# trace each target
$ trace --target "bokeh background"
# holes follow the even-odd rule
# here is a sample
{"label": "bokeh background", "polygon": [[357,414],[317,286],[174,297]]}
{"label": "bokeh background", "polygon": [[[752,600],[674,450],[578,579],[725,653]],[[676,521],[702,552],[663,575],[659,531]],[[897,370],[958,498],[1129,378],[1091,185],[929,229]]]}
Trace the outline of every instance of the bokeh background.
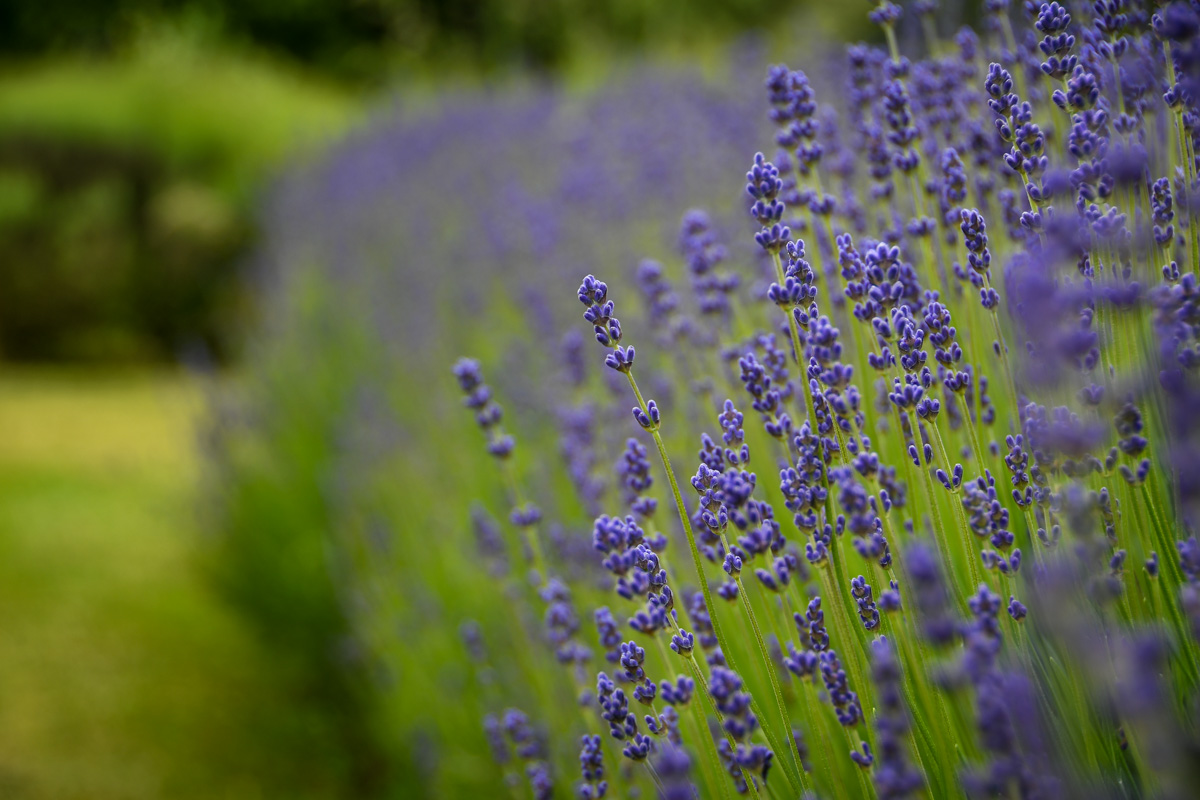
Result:
{"label": "bokeh background", "polygon": [[[579,274],[600,267],[627,280],[642,254],[669,259],[682,211],[706,204],[739,247],[736,202],[749,156],[770,144],[760,83],[767,63],[784,59],[836,92],[843,42],[874,38],[864,0],[112,0],[6,0],[0,4],[0,610],[0,798],[477,796],[495,777],[468,755],[451,764],[462,780],[444,785],[444,728],[424,726],[446,701],[438,659],[458,647],[459,610],[442,607],[435,588],[477,579],[487,565],[426,566],[422,581],[402,584],[419,551],[448,561],[467,531],[469,501],[498,493],[455,397],[447,365],[466,349],[483,358],[525,436],[555,448],[549,398],[533,382],[574,308],[568,301]],[[461,600],[482,621],[504,614],[484,591]],[[972,11],[946,1],[936,24],[950,34]],[[381,580],[401,605],[392,616],[378,614]],[[483,752],[476,718],[450,719]]]}

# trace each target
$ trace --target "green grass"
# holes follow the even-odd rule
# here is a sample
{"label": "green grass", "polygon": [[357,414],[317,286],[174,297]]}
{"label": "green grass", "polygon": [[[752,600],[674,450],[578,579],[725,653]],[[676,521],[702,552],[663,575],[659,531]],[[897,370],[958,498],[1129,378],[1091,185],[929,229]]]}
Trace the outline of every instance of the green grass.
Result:
{"label": "green grass", "polygon": [[203,404],[198,385],[177,374],[97,374],[3,370],[0,376],[0,795],[7,798],[312,797],[332,795],[339,779],[324,752],[324,725],[286,697],[270,655],[205,584],[198,557],[200,532],[194,426]]}

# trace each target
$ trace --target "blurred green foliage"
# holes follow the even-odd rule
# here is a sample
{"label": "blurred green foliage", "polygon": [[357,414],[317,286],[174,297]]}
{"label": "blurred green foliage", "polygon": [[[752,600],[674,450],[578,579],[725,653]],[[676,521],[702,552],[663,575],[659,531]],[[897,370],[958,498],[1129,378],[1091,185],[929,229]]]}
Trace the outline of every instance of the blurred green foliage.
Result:
{"label": "blurred green foliage", "polygon": [[394,3],[387,0],[108,0],[102,4],[85,0],[46,0],[36,3],[9,0],[0,4],[0,52],[19,57],[80,53],[109,54],[121,50],[133,31],[148,24],[158,26],[165,22],[206,28],[225,42],[251,46],[257,50],[285,56],[319,71],[359,80],[373,74],[377,76],[391,45],[391,29],[401,21],[393,18]]}
{"label": "blurred green foliage", "polygon": [[225,40],[288,58],[318,72],[352,82],[378,83],[396,71],[429,68],[475,71],[513,65],[551,71],[598,53],[650,47],[659,50],[684,42],[724,40],[748,30],[782,29],[799,8],[819,14],[829,21],[849,22],[860,33],[866,31],[865,13],[847,14],[845,9],[811,0],[113,0],[104,4],[80,0],[47,0],[36,3],[0,2],[0,53],[19,56],[58,52],[111,52],[119,48],[133,30],[149,21],[182,21],[207,28]]}
{"label": "blurred green foliage", "polygon": [[796,8],[810,4],[800,0],[556,0],[378,0],[391,7],[406,24],[399,30],[399,41],[414,62],[445,63],[446,56],[484,68],[514,62],[538,68],[556,68],[598,50],[644,49],[649,46],[659,49],[680,43],[726,38],[746,30],[767,28],[784,20]]}
{"label": "blurred green foliage", "polygon": [[[469,499],[502,503],[503,490],[492,464],[478,460],[478,431],[464,424],[453,380],[430,380],[414,392],[412,379],[440,373],[461,347],[486,358],[500,358],[500,337],[483,337],[474,329],[440,338],[415,366],[369,328],[362,313],[345,314],[347,304],[361,311],[366,301],[334,286],[315,271],[298,270],[273,304],[279,329],[251,358],[247,379],[222,396],[211,434],[210,463],[215,466],[208,506],[215,519],[210,563],[219,586],[282,662],[296,665],[310,681],[296,699],[340,726],[341,755],[350,759],[348,777],[355,797],[493,797],[499,776],[489,757],[476,711],[485,693],[461,658],[460,626],[468,617],[499,631],[521,608],[489,578],[469,539]],[[565,473],[551,462],[538,469],[540,484],[576,511]],[[497,329],[523,328],[521,313],[497,290],[492,319]],[[522,447],[554,447],[553,429],[522,430]],[[500,663],[518,664],[520,642],[494,641]],[[572,706],[570,693],[559,695],[560,709]]]}
{"label": "blurred green foliage", "polygon": [[171,359],[198,346],[220,359],[230,355],[247,316],[246,293],[234,274],[252,233],[256,189],[283,157],[318,144],[344,129],[355,107],[345,94],[265,60],[202,47],[184,35],[160,33],[117,57],[98,60],[80,56],[15,67],[0,74],[0,355],[10,359]]}
{"label": "blurred green foliage", "polygon": [[[211,479],[206,504],[214,534],[207,551],[208,574],[220,593],[234,606],[287,671],[286,686],[296,704],[337,734],[328,757],[345,765],[343,792],[356,797],[378,796],[405,764],[392,753],[384,754],[379,743],[387,738],[378,708],[371,705],[363,654],[351,635],[344,596],[331,568],[326,533],[338,511],[335,496],[342,417],[351,406],[362,366],[362,344],[348,327],[331,325],[295,338],[285,352],[276,352],[252,380],[227,388],[207,436]],[[315,363],[323,366],[300,385],[293,380],[297,370],[310,370]],[[247,408],[270,412],[260,416]],[[305,303],[320,302],[314,294]]]}

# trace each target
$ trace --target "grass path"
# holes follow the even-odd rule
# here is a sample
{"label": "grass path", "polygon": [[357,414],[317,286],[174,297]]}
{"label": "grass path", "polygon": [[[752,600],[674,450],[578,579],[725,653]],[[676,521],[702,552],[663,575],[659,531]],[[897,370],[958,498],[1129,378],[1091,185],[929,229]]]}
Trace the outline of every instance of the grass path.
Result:
{"label": "grass path", "polygon": [[324,731],[283,697],[270,670],[269,656],[202,580],[196,555],[199,532],[194,425],[203,405],[198,387],[176,374],[102,374],[0,370],[0,798],[236,798],[329,796],[337,784],[336,768],[321,756]]}

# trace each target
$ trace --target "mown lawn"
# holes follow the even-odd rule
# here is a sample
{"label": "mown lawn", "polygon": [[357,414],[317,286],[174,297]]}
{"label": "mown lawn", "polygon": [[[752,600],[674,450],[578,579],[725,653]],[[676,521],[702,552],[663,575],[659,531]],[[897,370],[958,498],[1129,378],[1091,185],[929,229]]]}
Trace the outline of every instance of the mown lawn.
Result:
{"label": "mown lawn", "polygon": [[198,556],[201,532],[195,426],[204,406],[198,383],[177,373],[107,373],[0,369],[0,798],[233,798],[329,796],[338,782],[323,753],[323,729],[282,695],[268,654],[204,582]]}

